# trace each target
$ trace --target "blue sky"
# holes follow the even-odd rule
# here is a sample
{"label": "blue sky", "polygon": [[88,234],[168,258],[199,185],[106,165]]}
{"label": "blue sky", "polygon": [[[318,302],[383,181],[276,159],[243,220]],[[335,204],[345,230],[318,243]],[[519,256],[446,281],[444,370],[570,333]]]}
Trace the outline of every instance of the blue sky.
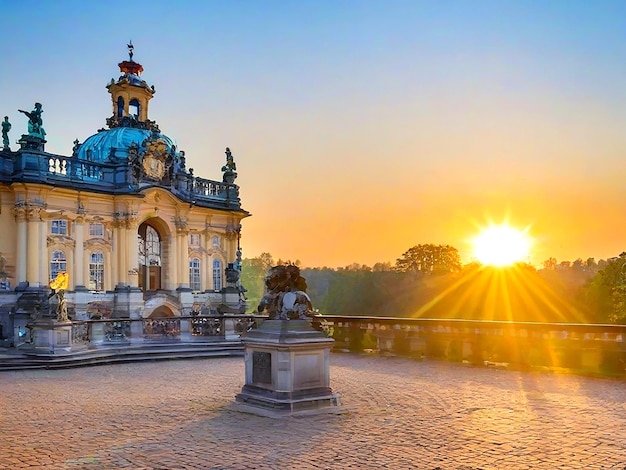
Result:
{"label": "blue sky", "polygon": [[626,249],[626,190],[621,180],[626,173],[626,2],[538,1],[276,1],[80,2],[62,1],[2,2],[3,38],[0,48],[0,114],[10,115],[13,141],[26,129],[26,120],[16,109],[30,109],[35,101],[43,102],[48,151],[68,154],[76,137],[82,141],[105,124],[112,108],[104,85],[119,74],[117,63],[127,57],[125,43],[133,40],[136,60],[144,66],[144,78],[157,89],[149,114],[185,152],[197,175],[219,180],[224,147],[230,146],[237,162],[244,206],[254,215],[244,223],[244,257],[268,251],[278,258],[300,259],[309,266],[392,261],[418,242],[450,244],[460,249],[466,262],[472,257],[467,241],[483,223],[507,219],[517,227],[529,227],[537,241],[532,261],[615,256]]}

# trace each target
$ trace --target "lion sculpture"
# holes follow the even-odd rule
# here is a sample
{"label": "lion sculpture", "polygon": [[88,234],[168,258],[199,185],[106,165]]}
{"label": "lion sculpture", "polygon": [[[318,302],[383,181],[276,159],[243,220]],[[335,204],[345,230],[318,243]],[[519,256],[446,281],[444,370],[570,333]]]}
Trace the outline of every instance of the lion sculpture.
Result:
{"label": "lion sculpture", "polygon": [[310,299],[306,292],[307,285],[305,279],[300,275],[300,271],[298,267],[294,265],[280,265],[271,268],[265,278],[265,285],[266,293],[258,305],[258,312],[262,314],[267,314],[271,320],[298,320],[296,319],[308,320],[313,314],[312,304]]}

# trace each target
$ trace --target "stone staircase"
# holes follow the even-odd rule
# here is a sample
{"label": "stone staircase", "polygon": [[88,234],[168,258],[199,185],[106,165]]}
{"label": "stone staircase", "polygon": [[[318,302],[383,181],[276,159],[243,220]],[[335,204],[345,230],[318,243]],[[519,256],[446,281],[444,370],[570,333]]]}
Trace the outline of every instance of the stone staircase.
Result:
{"label": "stone staircase", "polygon": [[75,352],[63,354],[28,354],[21,351],[0,348],[0,371],[9,371],[33,369],[58,369],[108,364],[147,361],[191,359],[214,357],[243,356],[244,350],[242,342],[238,340],[232,341],[227,340],[213,343],[194,343],[154,344],[138,346],[124,346],[118,347],[112,346],[95,349],[87,349]]}

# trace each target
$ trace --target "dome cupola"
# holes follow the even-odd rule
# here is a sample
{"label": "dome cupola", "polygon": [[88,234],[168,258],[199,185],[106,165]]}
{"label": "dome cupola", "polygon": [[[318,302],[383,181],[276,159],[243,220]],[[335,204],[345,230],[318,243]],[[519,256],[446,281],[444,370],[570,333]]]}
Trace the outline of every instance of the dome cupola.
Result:
{"label": "dome cupola", "polygon": [[127,159],[133,154],[133,149],[144,150],[148,142],[158,140],[163,143],[165,152],[175,158],[178,153],[174,144],[170,138],[162,134],[156,122],[148,119],[148,105],[155,92],[154,86],[150,86],[141,77],[143,66],[133,60],[134,48],[131,41],[128,45],[129,59],[122,61],[118,65],[122,74],[116,81],[112,79],[106,87],[111,95],[113,115],[105,120],[110,129],[100,129],[97,134],[90,136],[80,145],[77,141],[74,150],[74,156],[81,160],[96,162],[112,162]]}

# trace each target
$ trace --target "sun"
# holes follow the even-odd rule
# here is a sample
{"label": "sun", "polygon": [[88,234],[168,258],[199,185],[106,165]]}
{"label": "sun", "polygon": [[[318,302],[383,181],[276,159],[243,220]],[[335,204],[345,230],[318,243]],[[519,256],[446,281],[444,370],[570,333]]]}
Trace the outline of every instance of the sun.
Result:
{"label": "sun", "polygon": [[475,258],[483,265],[496,266],[507,266],[527,260],[531,246],[531,240],[528,236],[525,230],[519,230],[507,225],[492,225],[482,230],[472,241]]}

